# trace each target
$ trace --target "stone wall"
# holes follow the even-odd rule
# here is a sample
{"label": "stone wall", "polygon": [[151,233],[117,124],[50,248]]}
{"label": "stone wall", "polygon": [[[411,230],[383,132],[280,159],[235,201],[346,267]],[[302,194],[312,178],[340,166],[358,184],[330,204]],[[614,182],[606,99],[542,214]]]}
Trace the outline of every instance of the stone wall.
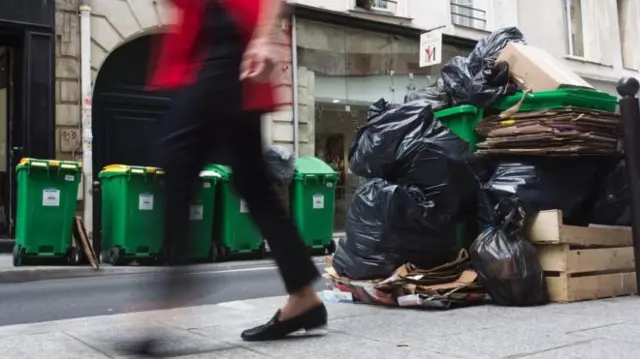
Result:
{"label": "stone wall", "polygon": [[315,156],[315,133],[316,113],[314,93],[315,83],[315,73],[304,67],[298,67],[298,104],[300,156]]}
{"label": "stone wall", "polygon": [[56,40],[55,103],[56,109],[55,113],[56,127],[56,158],[65,160],[81,159],[81,133],[80,129],[81,117],[80,54],[80,28],[78,10],[78,0],[56,0]]}

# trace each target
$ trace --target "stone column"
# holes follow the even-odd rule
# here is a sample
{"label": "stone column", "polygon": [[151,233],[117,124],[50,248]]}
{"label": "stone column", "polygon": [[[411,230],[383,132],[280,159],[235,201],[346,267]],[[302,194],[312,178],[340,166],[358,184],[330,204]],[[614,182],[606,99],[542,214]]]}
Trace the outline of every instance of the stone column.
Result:
{"label": "stone column", "polygon": [[80,158],[81,144],[80,117],[81,113],[80,76],[80,48],[79,44],[80,38],[79,27],[78,4],[77,0],[58,0],[56,4],[56,72],[55,95],[56,117],[56,158],[66,160],[76,160]]}

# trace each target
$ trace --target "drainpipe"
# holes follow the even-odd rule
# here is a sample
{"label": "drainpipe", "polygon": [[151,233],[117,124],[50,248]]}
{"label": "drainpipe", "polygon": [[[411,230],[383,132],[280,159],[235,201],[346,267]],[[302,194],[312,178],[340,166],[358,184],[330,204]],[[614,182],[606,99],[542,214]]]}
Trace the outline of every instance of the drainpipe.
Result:
{"label": "drainpipe", "polygon": [[83,157],[82,161],[83,167],[83,182],[84,186],[83,191],[84,207],[83,218],[90,242],[93,238],[93,200],[92,143],[93,139],[92,134],[92,83],[91,60],[91,8],[89,4],[89,0],[79,0],[80,27],[81,74],[82,108],[82,145]]}
{"label": "drainpipe", "polygon": [[299,134],[299,118],[298,73],[297,43],[296,16],[293,14],[291,22],[291,40],[292,62],[292,87],[293,95],[292,93],[293,111],[293,132],[294,152],[297,159],[300,153]]}

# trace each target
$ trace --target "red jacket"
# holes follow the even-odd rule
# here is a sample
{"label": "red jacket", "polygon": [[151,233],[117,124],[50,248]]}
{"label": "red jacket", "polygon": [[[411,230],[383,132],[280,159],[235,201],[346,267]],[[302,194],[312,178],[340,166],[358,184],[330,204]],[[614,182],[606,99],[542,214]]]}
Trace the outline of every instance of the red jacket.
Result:
{"label": "red jacket", "polygon": [[[159,53],[154,54],[152,61],[158,59],[147,86],[152,90],[164,90],[175,89],[186,86],[194,82],[199,70],[196,64],[200,63],[197,58],[193,58],[193,49],[202,26],[202,15],[205,11],[207,0],[173,0],[175,6],[179,9],[175,26],[175,31],[170,31],[163,35],[158,49]],[[250,40],[257,25],[261,0],[225,0],[221,2],[242,32],[242,40],[246,45]],[[274,85],[270,83],[257,83],[246,80],[243,84],[243,110],[258,110],[266,112],[273,111],[275,107]]]}

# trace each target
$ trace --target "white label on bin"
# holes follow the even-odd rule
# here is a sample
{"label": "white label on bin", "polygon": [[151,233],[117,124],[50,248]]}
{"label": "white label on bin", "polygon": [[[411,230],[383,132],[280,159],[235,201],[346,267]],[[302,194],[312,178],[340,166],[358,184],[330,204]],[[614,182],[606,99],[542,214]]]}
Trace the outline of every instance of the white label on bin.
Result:
{"label": "white label on bin", "polygon": [[211,188],[211,183],[207,182],[206,181],[203,185],[204,188]]}
{"label": "white label on bin", "polygon": [[73,175],[65,175],[65,181],[73,182],[75,180],[75,176]]}
{"label": "white label on bin", "polygon": [[60,206],[60,190],[53,188],[43,189],[43,193],[42,204],[43,206],[52,207],[56,207]]}
{"label": "white label on bin", "polygon": [[153,210],[154,204],[154,198],[153,194],[144,193],[139,195],[139,210],[144,211],[148,211]]}
{"label": "white label on bin", "polygon": [[249,213],[249,211],[248,207],[246,203],[242,198],[240,201],[240,213]]}
{"label": "white label on bin", "polygon": [[203,220],[204,213],[203,206],[198,204],[196,205],[191,205],[190,210],[190,214],[189,216],[190,220],[195,221],[199,221]]}
{"label": "white label on bin", "polygon": [[333,183],[332,182],[328,182],[327,185],[327,187],[331,188],[332,186],[333,188]]}
{"label": "white label on bin", "polygon": [[317,194],[313,195],[313,209],[324,209],[325,205],[324,202],[324,195],[320,194]]}

